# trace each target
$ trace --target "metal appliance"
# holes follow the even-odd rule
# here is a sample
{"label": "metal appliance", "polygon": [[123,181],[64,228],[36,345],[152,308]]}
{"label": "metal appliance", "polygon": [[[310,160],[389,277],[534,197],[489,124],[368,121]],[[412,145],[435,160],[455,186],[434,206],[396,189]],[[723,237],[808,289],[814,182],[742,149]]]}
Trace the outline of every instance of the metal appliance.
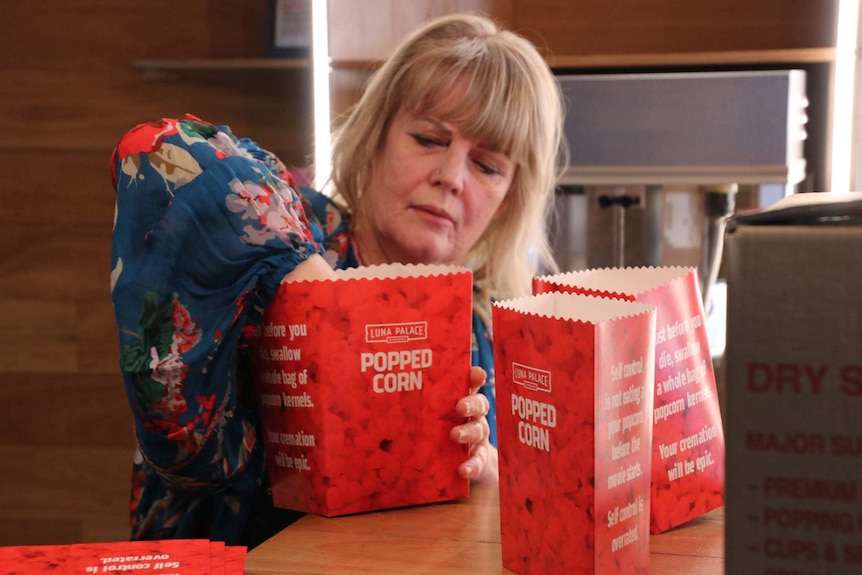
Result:
{"label": "metal appliance", "polygon": [[676,265],[697,266],[708,319],[715,314],[716,332],[710,343],[714,356],[723,352],[723,290],[715,289],[720,267],[725,218],[732,213],[739,193],[757,196],[755,202],[762,206],[794,192],[807,175],[803,147],[806,138],[807,106],[804,70],[766,70],[762,71],[676,73],[562,75],[558,77],[567,107],[565,133],[571,158],[557,198],[557,215],[551,229],[558,262],[564,271],[599,267]]}

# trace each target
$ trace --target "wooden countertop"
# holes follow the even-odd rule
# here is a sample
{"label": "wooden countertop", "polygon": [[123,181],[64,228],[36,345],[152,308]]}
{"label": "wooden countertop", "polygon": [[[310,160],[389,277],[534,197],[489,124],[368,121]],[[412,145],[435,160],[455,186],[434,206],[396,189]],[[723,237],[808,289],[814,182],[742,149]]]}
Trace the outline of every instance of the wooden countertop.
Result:
{"label": "wooden countertop", "polygon": [[[502,567],[500,536],[499,503],[497,485],[473,485],[470,498],[460,501],[333,518],[308,515],[250,552],[247,557],[245,568],[247,575],[285,574],[326,575],[378,574],[385,575],[509,574],[513,572]],[[723,529],[724,509],[719,509],[665,533],[651,536],[651,575],[723,575],[724,534]]]}

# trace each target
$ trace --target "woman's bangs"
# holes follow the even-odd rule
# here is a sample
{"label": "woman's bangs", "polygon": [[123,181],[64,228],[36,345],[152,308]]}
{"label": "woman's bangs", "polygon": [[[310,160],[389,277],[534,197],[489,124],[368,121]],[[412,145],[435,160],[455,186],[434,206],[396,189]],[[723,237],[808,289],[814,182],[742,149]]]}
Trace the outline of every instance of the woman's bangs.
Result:
{"label": "woman's bangs", "polygon": [[466,114],[460,115],[461,120],[454,120],[465,135],[476,139],[487,149],[503,153],[519,164],[524,160],[528,142],[527,117],[528,111],[524,109],[516,95],[504,89],[496,89],[481,82],[474,82],[464,97]]}
{"label": "woman's bangs", "polygon": [[405,108],[419,114],[429,114],[441,120],[451,121],[456,117],[466,115],[463,111],[467,106],[460,98],[459,88],[461,72],[452,65],[434,60],[428,62],[417,61],[400,80],[401,84],[401,100]]}
{"label": "woman's bangs", "polygon": [[436,62],[432,64],[414,67],[412,78],[405,78],[404,102],[407,108],[423,114],[428,114],[457,126],[465,136],[477,140],[487,149],[503,153],[519,163],[523,160],[528,141],[529,109],[519,91],[507,85],[507,79],[486,58],[455,66],[450,62]]}

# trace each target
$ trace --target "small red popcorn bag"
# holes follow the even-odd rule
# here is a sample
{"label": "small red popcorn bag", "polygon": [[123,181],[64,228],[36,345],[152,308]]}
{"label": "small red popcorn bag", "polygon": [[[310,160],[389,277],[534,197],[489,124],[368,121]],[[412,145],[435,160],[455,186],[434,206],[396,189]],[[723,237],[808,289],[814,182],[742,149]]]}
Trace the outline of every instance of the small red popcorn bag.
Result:
{"label": "small red popcorn bag", "polygon": [[493,312],[500,478],[499,483],[503,566],[522,575],[587,574],[649,574],[649,478],[655,321],[654,306],[614,299],[562,293],[548,293],[494,303]]}
{"label": "small red popcorn bag", "polygon": [[659,534],[723,505],[724,497],[725,443],[712,360],[709,351],[704,312],[696,267],[666,267],[612,268],[578,271],[533,279],[533,292],[540,293],[553,290],[606,296],[656,305],[655,389],[654,394],[650,533]]}
{"label": "small red popcorn bag", "polygon": [[334,516],[463,498],[469,495],[469,482],[458,475],[457,468],[467,457],[466,447],[450,440],[451,427],[463,422],[454,411],[457,400],[468,394],[471,357],[472,273],[464,267],[392,264],[338,271],[336,280],[303,281],[282,284],[266,311],[253,351],[255,376],[274,502],[277,507]]}

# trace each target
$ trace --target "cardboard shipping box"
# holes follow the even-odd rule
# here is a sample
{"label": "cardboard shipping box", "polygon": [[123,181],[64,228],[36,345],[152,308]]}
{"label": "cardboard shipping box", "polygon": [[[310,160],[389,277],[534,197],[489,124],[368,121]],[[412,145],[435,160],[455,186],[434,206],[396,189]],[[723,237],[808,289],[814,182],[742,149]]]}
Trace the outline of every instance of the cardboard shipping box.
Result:
{"label": "cardboard shipping box", "polygon": [[726,237],[728,304],[726,367],[726,572],[736,575],[776,573],[860,573],[862,564],[862,346],[862,193],[844,194],[809,193],[790,196],[761,212],[741,215],[730,220]]}

